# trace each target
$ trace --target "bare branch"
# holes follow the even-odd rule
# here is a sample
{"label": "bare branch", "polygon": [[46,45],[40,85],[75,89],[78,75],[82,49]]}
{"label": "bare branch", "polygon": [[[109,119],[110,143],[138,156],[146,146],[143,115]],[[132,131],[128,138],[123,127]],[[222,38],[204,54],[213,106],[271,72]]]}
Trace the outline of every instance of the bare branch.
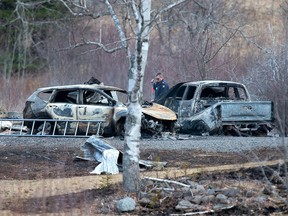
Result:
{"label": "bare branch", "polygon": [[[67,50],[81,47],[86,46],[91,46],[89,45],[97,46],[97,48],[93,50],[102,49],[108,53],[113,53],[122,49],[123,49],[123,45],[119,46],[109,49],[108,47],[113,46],[116,44],[122,43],[122,41],[115,41],[115,42],[104,45],[102,42],[90,41],[85,41],[81,43],[76,43],[67,47],[60,49],[59,51]],[[125,40],[130,40],[133,38],[128,38]]]}
{"label": "bare branch", "polygon": [[180,182],[175,181],[166,179],[162,179],[149,177],[144,177],[144,179],[148,179],[149,180],[161,182],[170,183],[178,185],[185,187],[191,188],[190,187],[192,186],[185,184],[184,184]]}
{"label": "bare branch", "polygon": [[[74,3],[73,1],[69,1],[69,2],[71,5],[71,6],[67,4],[65,0],[59,0],[66,8],[71,14],[71,15],[79,17],[84,16],[93,17],[91,18],[96,19],[102,17],[106,15],[108,15],[109,14],[105,11],[101,13],[95,14],[96,13],[91,13],[89,10],[86,6],[82,6]],[[78,8],[80,12],[75,12],[73,9],[72,11],[72,7],[74,7]]]}
{"label": "bare branch", "polygon": [[109,1],[110,0],[105,0],[105,3],[111,16],[113,20],[118,33],[118,35],[121,41],[122,45],[123,48],[127,48],[126,38],[124,32],[121,27],[120,22],[114,10]]}
{"label": "bare branch", "polygon": [[183,3],[189,1],[187,0],[177,0],[177,1],[160,10],[154,18],[154,19],[158,19],[161,14],[166,12],[179,5]]}
{"label": "bare branch", "polygon": [[218,46],[218,48],[210,58],[210,59],[207,60],[206,63],[210,62],[211,60],[215,58],[215,57],[220,51],[225,45],[226,47],[226,45],[236,34],[240,28],[240,26],[224,41],[224,44],[223,42],[219,48]]}

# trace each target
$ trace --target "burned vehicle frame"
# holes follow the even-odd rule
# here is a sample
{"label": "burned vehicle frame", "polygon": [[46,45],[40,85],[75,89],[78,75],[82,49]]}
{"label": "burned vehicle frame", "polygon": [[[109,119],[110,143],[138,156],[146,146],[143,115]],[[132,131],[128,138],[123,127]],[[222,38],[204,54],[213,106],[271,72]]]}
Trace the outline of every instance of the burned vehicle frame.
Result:
{"label": "burned vehicle frame", "polygon": [[212,135],[216,134],[223,135],[248,136],[258,136],[267,135],[269,131],[273,128],[273,102],[269,101],[252,101],[246,86],[240,83],[228,81],[208,80],[207,81],[187,82],[179,83],[172,87],[168,92],[155,102],[163,105],[173,110],[178,116],[178,122],[180,125],[180,133],[185,133],[199,135],[208,134]]}
{"label": "burned vehicle frame", "polygon": [[[27,99],[23,113],[24,120],[26,118],[25,124],[30,130],[33,128],[33,134],[43,131],[47,134],[51,134],[55,132],[57,134],[74,134],[77,123],[77,134],[82,134],[87,132],[87,124],[86,120],[96,120],[101,122],[101,126],[99,135],[108,136],[113,136],[115,135],[124,136],[124,126],[126,117],[128,113],[127,107],[125,103],[127,100],[127,92],[121,88],[110,86],[106,86],[102,84],[86,83],[87,84],[55,86],[39,88]],[[177,119],[176,113],[162,105],[145,102],[142,106],[142,119],[141,132],[151,136],[156,135],[161,135],[162,132],[169,132],[173,133],[176,125]],[[56,121],[38,122],[32,127],[32,122],[27,119],[52,119]],[[89,128],[89,134],[94,134],[97,129],[97,124],[90,123]],[[65,125],[65,120],[77,120],[67,125]]]}

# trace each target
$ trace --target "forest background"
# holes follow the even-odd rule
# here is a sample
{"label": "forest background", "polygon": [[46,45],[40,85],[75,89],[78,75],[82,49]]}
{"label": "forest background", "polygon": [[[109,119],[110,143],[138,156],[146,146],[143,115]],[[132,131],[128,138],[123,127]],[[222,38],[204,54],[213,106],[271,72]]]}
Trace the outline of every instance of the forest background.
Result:
{"label": "forest background", "polygon": [[[183,81],[192,81],[210,79],[239,81],[245,84],[249,90],[253,100],[273,100],[275,107],[275,115],[279,129],[287,135],[287,98],[288,92],[287,81],[288,49],[287,45],[288,35],[288,4],[286,0],[190,0],[161,14],[150,35],[150,47],[143,85],[144,100],[151,100],[151,80],[157,72],[162,72],[170,86]],[[72,14],[63,5],[61,0],[40,1],[0,0],[0,92],[0,106],[1,110],[21,112],[28,96],[39,87],[56,85],[85,83],[92,75],[106,84],[128,89],[128,68],[125,51],[111,51],[117,44],[117,31],[110,18],[105,15],[105,11],[101,1],[76,0],[71,2],[81,7],[89,6],[90,11],[86,14]],[[158,9],[171,0],[154,0],[151,8],[157,13]],[[120,3],[125,1],[114,0],[113,5],[118,15],[122,12]],[[95,38],[111,50],[108,52],[99,45],[91,43]],[[123,23],[126,18],[122,16]]]}

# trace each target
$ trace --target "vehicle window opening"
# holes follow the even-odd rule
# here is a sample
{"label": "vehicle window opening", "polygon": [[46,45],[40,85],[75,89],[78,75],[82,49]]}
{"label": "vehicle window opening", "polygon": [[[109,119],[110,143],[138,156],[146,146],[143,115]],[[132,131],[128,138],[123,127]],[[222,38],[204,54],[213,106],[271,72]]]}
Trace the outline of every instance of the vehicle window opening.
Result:
{"label": "vehicle window opening", "polygon": [[194,86],[188,86],[187,94],[186,95],[185,100],[189,100],[193,99],[196,89],[196,87]]}
{"label": "vehicle window opening", "polygon": [[176,97],[176,99],[181,100],[184,94],[186,87],[187,86],[181,86],[177,92]]}
{"label": "vehicle window opening", "polygon": [[106,93],[108,95],[113,98],[111,91],[105,90],[104,89],[104,93]]}
{"label": "vehicle window opening", "polygon": [[57,103],[69,103],[76,104],[77,102],[77,95],[78,95],[77,91],[73,90],[75,91],[59,91],[55,97],[54,102]]}
{"label": "vehicle window opening", "polygon": [[202,90],[200,98],[213,98],[226,97],[225,87],[208,87]]}
{"label": "vehicle window opening", "polygon": [[244,100],[248,99],[246,92],[244,88],[237,88],[238,93],[238,97],[239,99]]}
{"label": "vehicle window opening", "polygon": [[49,100],[51,96],[53,91],[49,90],[50,91],[45,91],[39,92],[37,96],[42,99],[46,101],[50,101]]}
{"label": "vehicle window opening", "polygon": [[108,99],[98,92],[90,91],[88,90],[84,92],[83,100],[84,104],[101,105],[108,105]]}
{"label": "vehicle window opening", "polygon": [[113,91],[109,93],[113,96],[113,98],[118,100],[116,101],[122,102],[120,103],[127,104],[128,102],[128,96],[126,92],[117,91]]}
{"label": "vehicle window opening", "polygon": [[237,99],[237,95],[234,87],[229,87],[228,90],[228,95],[229,99],[233,100]]}

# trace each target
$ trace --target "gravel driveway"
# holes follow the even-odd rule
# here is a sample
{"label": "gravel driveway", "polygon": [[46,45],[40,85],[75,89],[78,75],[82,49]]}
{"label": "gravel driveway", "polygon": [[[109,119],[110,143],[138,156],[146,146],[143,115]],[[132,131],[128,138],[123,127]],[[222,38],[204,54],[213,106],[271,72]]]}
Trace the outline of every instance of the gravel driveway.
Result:
{"label": "gravel driveway", "polygon": [[194,150],[198,150],[210,152],[237,152],[257,149],[260,148],[277,148],[283,146],[283,142],[287,144],[288,138],[282,139],[283,138],[267,137],[228,137],[208,136],[206,137],[189,137],[191,138],[186,137],[182,140],[169,140],[171,139],[163,140],[141,140],[141,144],[140,148],[159,149],[174,150],[189,149]]}
{"label": "gravel driveway", "polygon": [[[174,150],[182,150],[187,149],[194,150],[198,150],[210,152],[233,152],[250,151],[255,149],[264,148],[276,148],[286,146],[288,142],[288,138],[274,137],[230,137],[210,136],[202,137],[198,136],[190,137],[186,136],[182,136],[176,140],[171,138],[161,139],[142,139],[140,142],[140,149]],[[80,147],[89,138],[68,138],[34,137],[14,137],[4,136],[0,138],[0,148],[3,148],[3,146],[11,146],[15,145],[15,147],[24,146],[28,145],[31,147],[34,145],[43,145],[43,147],[53,147],[60,146],[64,145],[68,147]],[[124,145],[124,141],[117,138],[105,138],[104,140],[113,146],[122,151]]]}

